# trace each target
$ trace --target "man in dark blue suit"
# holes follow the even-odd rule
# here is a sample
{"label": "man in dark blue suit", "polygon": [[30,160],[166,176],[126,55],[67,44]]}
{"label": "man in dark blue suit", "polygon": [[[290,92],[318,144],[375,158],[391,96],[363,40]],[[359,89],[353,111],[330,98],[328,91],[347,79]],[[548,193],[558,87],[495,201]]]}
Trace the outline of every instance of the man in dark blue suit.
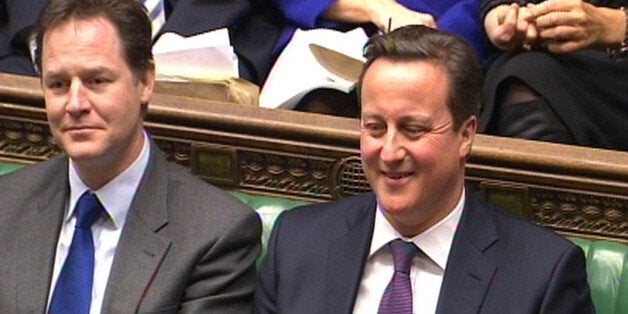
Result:
{"label": "man in dark blue suit", "polygon": [[255,297],[254,311],[258,313],[372,313],[393,311],[403,313],[593,313],[583,253],[578,247],[552,232],[480,201],[464,183],[464,169],[476,132],[482,80],[480,66],[469,45],[457,37],[423,26],[407,26],[371,39],[366,49],[367,62],[359,85],[361,108],[361,153],[363,168],[374,193],[347,198],[335,202],[313,205],[284,212],[278,219],[271,236],[266,260],[262,267]]}
{"label": "man in dark blue suit", "polygon": [[[272,50],[282,30],[284,20],[273,17],[277,10],[259,0],[164,0],[166,15],[166,21],[159,33],[172,32],[185,36],[194,35],[225,27],[229,27],[232,44],[239,59],[241,77],[256,84],[261,84],[267,75],[273,60]],[[45,0],[0,0],[0,72],[32,76],[37,76],[29,55],[28,41],[32,28],[43,8],[49,2]]]}

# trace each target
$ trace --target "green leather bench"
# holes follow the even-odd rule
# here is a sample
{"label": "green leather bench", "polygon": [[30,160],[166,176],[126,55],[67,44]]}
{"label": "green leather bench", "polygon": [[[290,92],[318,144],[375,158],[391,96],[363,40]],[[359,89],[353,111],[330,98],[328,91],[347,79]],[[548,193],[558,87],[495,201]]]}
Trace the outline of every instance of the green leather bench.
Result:
{"label": "green leather bench", "polygon": [[0,164],[0,175],[6,174],[13,171],[18,169],[22,167],[23,166],[13,164],[1,163]]}
{"label": "green leather bench", "polygon": [[618,243],[606,241],[591,241],[580,238],[570,238],[570,240],[581,247],[584,251],[586,256],[588,279],[592,294],[592,297],[597,313],[607,314],[628,314],[628,246]]}
{"label": "green leather bench", "polygon": [[262,225],[262,251],[257,261],[258,268],[266,254],[267,245],[271,230],[278,216],[282,211],[291,209],[298,206],[304,205],[309,203],[302,201],[298,201],[275,197],[257,196],[235,191],[228,191],[233,195],[250,206],[259,214]]}
{"label": "green leather bench", "polygon": [[[573,237],[569,239],[582,248],[586,254],[588,278],[590,285],[594,304],[598,313],[605,314],[628,314],[628,246],[619,243],[604,241],[592,241]],[[265,256],[268,238],[277,217],[282,211],[291,209],[298,206],[307,204],[307,202],[276,197],[260,196],[234,191],[228,191],[233,195],[249,205],[259,213],[263,227],[263,233],[262,238],[263,250],[258,262],[258,266]],[[13,171],[21,167],[17,165],[0,163],[0,175]]]}

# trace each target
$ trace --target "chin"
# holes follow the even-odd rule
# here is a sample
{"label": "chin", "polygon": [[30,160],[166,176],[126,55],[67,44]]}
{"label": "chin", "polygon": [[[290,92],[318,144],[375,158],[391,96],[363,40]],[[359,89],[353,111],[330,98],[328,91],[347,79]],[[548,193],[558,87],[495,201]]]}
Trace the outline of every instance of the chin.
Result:
{"label": "chin", "polygon": [[75,162],[87,161],[96,159],[103,154],[97,149],[95,149],[84,143],[83,144],[79,143],[75,143],[71,145],[64,149],[65,153]]}
{"label": "chin", "polygon": [[401,196],[392,196],[388,195],[381,198],[380,199],[381,204],[386,212],[393,214],[397,213],[401,213],[409,211],[412,207],[410,203],[405,199]]}

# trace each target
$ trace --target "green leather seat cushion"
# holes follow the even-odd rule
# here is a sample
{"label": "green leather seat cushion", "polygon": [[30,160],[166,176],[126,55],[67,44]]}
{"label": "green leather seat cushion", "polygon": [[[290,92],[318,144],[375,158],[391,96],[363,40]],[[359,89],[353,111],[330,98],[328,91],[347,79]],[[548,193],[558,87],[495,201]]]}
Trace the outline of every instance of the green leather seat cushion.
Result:
{"label": "green leather seat cushion", "polygon": [[588,277],[588,281],[591,289],[592,297],[597,313],[608,314],[628,314],[628,246],[618,243],[606,241],[591,241],[580,238],[570,238],[570,240],[581,247],[585,251]]}
{"label": "green leather seat cushion", "polygon": [[6,174],[18,169],[22,167],[21,165],[12,164],[4,163],[0,163],[0,175]]}
{"label": "green leather seat cushion", "polygon": [[259,214],[263,229],[262,234],[262,252],[257,261],[258,267],[265,256],[269,237],[273,226],[279,214],[285,210],[291,209],[295,207],[308,204],[308,202],[287,199],[283,198],[262,196],[252,195],[235,191],[228,191],[233,195],[250,206]]}

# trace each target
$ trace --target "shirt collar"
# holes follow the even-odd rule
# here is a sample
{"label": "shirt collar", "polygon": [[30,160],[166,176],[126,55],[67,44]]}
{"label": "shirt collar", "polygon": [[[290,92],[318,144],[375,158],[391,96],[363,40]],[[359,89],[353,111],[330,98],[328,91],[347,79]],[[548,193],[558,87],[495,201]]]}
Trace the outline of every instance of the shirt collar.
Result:
{"label": "shirt collar", "polygon": [[[115,229],[121,228],[124,224],[129,209],[137,188],[140,182],[148,163],[150,153],[148,135],[143,131],[144,142],[142,149],[139,155],[133,163],[125,170],[98,190],[94,191],[113,223]],[[69,171],[70,198],[68,209],[65,218],[66,222],[72,217],[75,206],[82,194],[89,189],[79,177],[72,160],[70,158]]]}
{"label": "shirt collar", "polygon": [[461,217],[465,201],[465,190],[463,186],[463,191],[457,204],[451,212],[447,216],[424,232],[411,238],[403,237],[388,221],[383,214],[383,209],[379,203],[377,205],[375,222],[369,257],[376,253],[391,241],[398,238],[413,242],[418,247],[433,261],[444,271],[455,232]]}

